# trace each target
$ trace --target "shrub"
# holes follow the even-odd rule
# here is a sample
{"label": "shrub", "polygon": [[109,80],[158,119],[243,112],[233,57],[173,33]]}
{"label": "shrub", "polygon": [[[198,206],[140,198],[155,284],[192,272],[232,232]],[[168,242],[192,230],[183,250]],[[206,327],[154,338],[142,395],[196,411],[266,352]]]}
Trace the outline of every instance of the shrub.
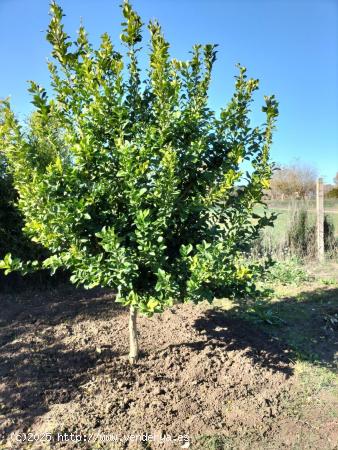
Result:
{"label": "shrub", "polygon": [[[300,208],[296,209],[290,222],[287,238],[287,243],[289,247],[291,255],[297,256],[301,258],[314,258],[317,254],[316,224],[310,224],[309,221],[308,211],[303,204]],[[325,213],[324,218],[324,248],[328,257],[334,256],[337,250],[337,240],[335,236],[335,230],[334,225],[329,216]]]}
{"label": "shrub", "polygon": [[327,215],[325,215],[324,218],[324,248],[326,253],[328,257],[334,257],[337,255],[338,249],[338,241],[335,234],[335,227],[333,222],[331,218]]}
{"label": "shrub", "polygon": [[325,197],[329,198],[338,199],[338,187],[335,187],[331,189],[325,194]]}

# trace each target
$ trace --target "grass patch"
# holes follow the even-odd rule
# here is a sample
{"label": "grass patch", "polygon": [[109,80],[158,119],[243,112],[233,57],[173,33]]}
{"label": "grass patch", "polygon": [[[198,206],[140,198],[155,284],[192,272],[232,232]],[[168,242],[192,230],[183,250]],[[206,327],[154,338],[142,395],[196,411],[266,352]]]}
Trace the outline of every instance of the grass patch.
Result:
{"label": "grass patch", "polygon": [[315,395],[319,394],[321,390],[326,389],[331,389],[337,392],[338,386],[337,379],[337,375],[327,368],[323,367],[317,366],[306,361],[298,361],[295,366],[295,372],[301,382],[304,393],[310,395]]}
{"label": "grass patch", "polygon": [[[291,200],[287,200],[281,201],[270,201],[268,204],[269,210],[278,214],[275,227],[275,233],[277,236],[286,232],[289,221],[291,208],[290,207]],[[335,227],[336,236],[338,237],[338,200],[334,199],[325,199],[324,204],[324,208],[325,212],[332,221]],[[316,216],[316,200],[306,200],[307,208],[309,215],[309,219],[311,224],[315,224]],[[259,213],[263,211],[263,207],[257,205],[256,212]]]}
{"label": "grass patch", "polygon": [[267,275],[266,281],[270,283],[278,282],[285,285],[292,284],[299,285],[303,283],[311,280],[309,273],[301,267],[300,262],[297,258],[291,258],[281,261],[277,261],[272,267]]}
{"label": "grass patch", "polygon": [[234,449],[234,440],[228,437],[222,436],[203,436],[199,438],[194,442],[194,446],[193,448],[197,450],[217,450]]}
{"label": "grass patch", "polygon": [[280,298],[261,303],[255,309],[255,306],[245,312],[245,317],[249,320],[255,320],[267,332],[274,337],[284,342],[289,346],[293,353],[295,360],[304,360],[314,362],[329,367],[333,367],[336,363],[336,352],[337,350],[334,338],[337,325],[336,318],[338,311],[338,289],[333,289],[317,288],[312,291],[299,292],[292,296]]}
{"label": "grass patch", "polygon": [[[253,323],[272,337],[290,348],[294,361],[307,361],[331,369],[337,366],[337,344],[335,336],[338,330],[338,282],[332,277],[323,276],[326,272],[325,266],[317,268],[318,276],[310,275],[306,267],[301,267],[299,262],[293,260],[277,263],[272,270],[262,287],[270,289],[271,297],[257,300],[247,299],[240,302],[233,302],[227,299],[216,300],[214,304],[231,314]],[[330,271],[332,274],[332,268],[330,264]]]}

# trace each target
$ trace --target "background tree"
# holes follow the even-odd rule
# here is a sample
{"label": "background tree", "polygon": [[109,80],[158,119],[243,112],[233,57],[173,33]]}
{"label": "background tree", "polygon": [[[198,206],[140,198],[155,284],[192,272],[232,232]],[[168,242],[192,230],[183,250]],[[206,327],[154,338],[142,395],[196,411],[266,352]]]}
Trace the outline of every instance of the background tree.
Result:
{"label": "background tree", "polygon": [[[48,250],[36,242],[32,242],[27,234],[25,234],[23,229],[25,225],[22,213],[17,206],[19,196],[14,184],[11,168],[3,152],[0,152],[0,259],[5,257],[6,253],[13,253],[23,261],[32,260],[43,261],[48,255]],[[27,124],[23,127],[26,129],[26,136],[31,148],[32,163],[38,167],[42,164],[46,165],[54,156],[50,153],[52,149],[47,140],[45,142],[46,132],[39,133],[40,116],[34,112],[27,120]],[[47,280],[49,277],[46,270],[41,270],[29,277],[25,282],[34,283],[40,283]],[[20,286],[23,281],[22,277],[18,274],[14,274],[2,285],[5,289],[12,286]],[[58,128],[54,122],[53,127],[53,133],[59,133]],[[0,284],[4,283],[2,272],[0,275]],[[63,279],[64,275],[60,273]]]}
{"label": "background tree", "polygon": [[325,197],[334,199],[338,199],[338,186],[334,187],[335,186],[330,185],[328,189],[327,189],[325,193]]}
{"label": "background tree", "polygon": [[[12,252],[22,259],[40,259],[46,257],[46,251],[40,246],[30,240],[27,235],[22,232],[25,225],[21,210],[16,206],[19,199],[17,185],[13,177],[13,168],[8,159],[9,153],[6,153],[5,138],[2,143],[3,147],[2,152],[0,152],[0,257],[3,258],[7,252]],[[49,163],[55,159],[56,152],[55,145],[57,146],[58,152],[62,152],[63,146],[60,136],[60,129],[54,118],[50,117],[49,123],[43,123],[39,113],[35,112],[28,118],[27,122],[23,127],[27,143],[25,157],[31,166],[37,170],[43,170]],[[0,106],[1,112],[5,114],[2,118],[2,130],[6,133],[10,133],[14,122],[7,122],[8,128],[5,130],[6,120],[11,118],[11,114],[6,116],[6,102],[1,102]],[[51,144],[51,140],[48,139],[49,135],[54,135],[54,148]],[[17,165],[16,170],[27,169]]]}
{"label": "background tree", "polygon": [[303,198],[314,195],[316,191],[316,186],[317,172],[313,167],[298,163],[280,167],[274,172],[271,181],[270,195],[274,198]]}
{"label": "background tree", "polygon": [[[94,50],[82,25],[73,44],[63,29],[61,8],[53,1],[47,38],[53,47],[54,62],[49,63],[54,96],[49,100],[44,89],[32,81],[30,89],[36,109],[35,118],[28,131],[23,129],[15,118],[8,101],[3,101],[1,108],[1,148],[6,154],[19,198],[18,205],[25,221],[25,231],[32,240],[44,246],[51,254],[41,265],[53,271],[64,266],[72,272],[71,281],[89,288],[96,286],[111,287],[117,291],[117,301],[130,308],[130,358],[133,363],[138,357],[136,322],[137,311],[148,314],[160,312],[175,301],[189,301],[212,300],[215,295],[234,295],[252,291],[260,268],[242,258],[263,226],[272,223],[266,211],[260,218],[252,212],[255,204],[261,200],[272,173],[269,152],[278,105],[273,95],[265,98],[266,124],[262,127],[251,127],[249,117],[252,94],[258,87],[258,79],[247,79],[245,67],[240,67],[235,86],[235,92],[229,104],[217,116],[207,105],[211,71],[216,58],[216,45],[193,46],[191,61],[184,62],[169,58],[169,45],[156,21],[150,22],[150,62],[146,77],[142,80],[138,57],[140,49],[142,21],[127,1],[122,8],[124,19],[121,37],[126,49],[126,59],[116,50],[107,34],[102,35],[100,48]],[[37,261],[23,262],[8,254],[1,263],[2,269],[30,271],[40,266]],[[251,162],[252,170],[245,174],[239,166],[244,159]],[[245,186],[238,192],[235,186],[245,179]]]}
{"label": "background tree", "polygon": [[324,185],[324,193],[325,197],[329,198],[336,199],[338,198],[338,171],[333,179],[334,185],[330,184],[328,184]]}
{"label": "background tree", "polygon": [[16,205],[18,198],[18,194],[13,184],[13,179],[9,169],[7,161],[4,154],[0,152],[0,258],[3,258],[8,252],[16,254],[19,258],[27,259],[38,258],[41,251],[46,257],[46,252],[39,246],[31,242],[29,238],[23,232],[24,223],[22,215]]}

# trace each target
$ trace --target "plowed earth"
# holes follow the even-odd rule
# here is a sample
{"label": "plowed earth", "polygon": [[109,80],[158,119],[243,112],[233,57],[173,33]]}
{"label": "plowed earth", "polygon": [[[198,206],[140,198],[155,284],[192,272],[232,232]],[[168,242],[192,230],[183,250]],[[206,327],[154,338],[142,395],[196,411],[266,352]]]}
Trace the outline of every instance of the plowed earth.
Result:
{"label": "plowed earth", "polygon": [[[292,362],[288,358],[288,349],[251,325],[207,304],[175,306],[161,315],[150,318],[139,317],[138,324],[142,354],[137,366],[131,367],[127,359],[128,347],[128,313],[114,303],[114,296],[106,291],[83,292],[66,287],[43,294],[28,293],[18,296],[3,295],[1,299],[0,356],[0,432],[3,438],[3,449],[69,449],[158,448],[294,448],[293,428],[298,426],[298,432],[306,432],[306,426],[289,417],[285,406],[295,394],[296,378]],[[322,438],[326,443],[322,448],[334,448],[326,438],[335,430],[318,431],[314,449]],[[219,446],[216,436],[221,436],[233,443],[231,447]],[[203,441],[202,436],[210,436],[209,441]]]}

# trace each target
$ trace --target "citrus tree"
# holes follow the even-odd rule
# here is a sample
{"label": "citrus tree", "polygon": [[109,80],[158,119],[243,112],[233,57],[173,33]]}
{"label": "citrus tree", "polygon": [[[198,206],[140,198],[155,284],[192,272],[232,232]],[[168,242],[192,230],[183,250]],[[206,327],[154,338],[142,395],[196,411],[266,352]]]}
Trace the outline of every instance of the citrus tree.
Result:
{"label": "citrus tree", "polygon": [[260,216],[254,214],[253,207],[262,201],[263,190],[268,188],[273,168],[269,156],[273,128],[278,112],[275,96],[265,97],[266,124],[252,128],[249,116],[253,93],[258,87],[258,80],[247,78],[246,69],[240,65],[235,84],[235,91],[227,106],[217,114],[208,107],[208,90],[216,54],[216,45],[194,45],[190,61],[171,60],[168,44],[157,21],[149,22],[150,52],[148,69],[140,66],[140,56],[143,22],[126,0],[122,6],[124,19],[120,38],[126,50],[123,54],[115,49],[108,34],[103,34],[99,48],[93,48],[82,25],[74,43],[64,31],[62,10],[55,2],[51,2],[51,19],[46,37],[52,46],[52,60],[49,65],[53,95],[48,97],[45,89],[34,82],[29,85],[36,112],[29,127],[23,127],[15,117],[7,99],[1,102],[0,135],[1,152],[5,152],[19,198],[18,206],[25,220],[24,232],[48,250],[50,256],[42,262],[21,260],[9,254],[2,260],[1,267],[6,271],[19,270],[25,273],[43,267],[53,272],[63,267],[71,272],[71,282],[90,288],[100,286],[115,289],[117,301],[130,308],[130,358],[133,363],[138,357],[136,318],[138,312],[149,315],[160,312],[175,302],[211,300],[217,295],[233,296],[253,291],[260,267],[242,258],[262,227],[272,223],[267,211]]}

